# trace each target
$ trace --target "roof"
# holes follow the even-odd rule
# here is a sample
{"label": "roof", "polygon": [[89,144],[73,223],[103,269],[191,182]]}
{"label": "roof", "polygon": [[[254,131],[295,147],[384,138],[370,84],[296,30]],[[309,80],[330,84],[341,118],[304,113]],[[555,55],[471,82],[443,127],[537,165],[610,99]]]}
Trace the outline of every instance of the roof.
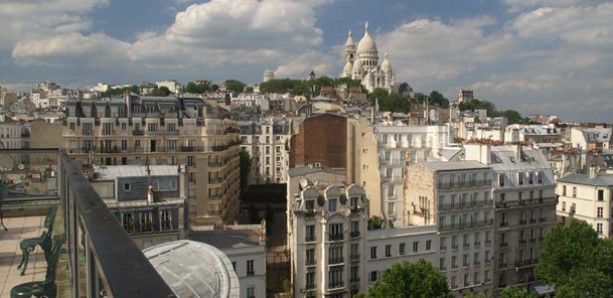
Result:
{"label": "roof", "polygon": [[240,288],[238,279],[231,263],[227,256],[218,249],[208,244],[187,240],[180,240],[161,244],[143,250],[143,252],[155,269],[178,297],[239,297]]}
{"label": "roof", "polygon": [[343,169],[322,168],[318,167],[312,167],[304,166],[302,167],[291,168],[288,170],[288,174],[290,177],[301,176],[314,173],[321,172],[325,172],[333,174],[344,175],[345,175],[345,170]]}
{"label": "roof", "polygon": [[559,179],[558,183],[567,183],[580,184],[596,186],[613,186],[613,174],[600,173],[594,178],[590,180],[589,174],[571,174]]}
{"label": "roof", "polygon": [[217,230],[202,232],[191,231],[189,235],[189,239],[206,243],[220,249],[229,249],[242,247],[255,246],[259,245],[258,239],[253,237],[250,230],[225,230],[215,229]]}
{"label": "roof", "polygon": [[[177,166],[169,165],[151,165],[147,166],[139,165],[120,165],[114,166],[105,166],[95,167],[95,173],[97,173],[95,180],[113,180],[119,177],[142,177],[150,175],[151,176],[174,176],[178,175]],[[151,172],[147,173],[148,166]]]}
{"label": "roof", "polygon": [[441,161],[433,162],[427,162],[420,164],[435,171],[451,171],[458,170],[481,169],[489,169],[490,167],[486,165],[476,161],[472,160],[468,160],[466,161],[449,161],[439,162]]}

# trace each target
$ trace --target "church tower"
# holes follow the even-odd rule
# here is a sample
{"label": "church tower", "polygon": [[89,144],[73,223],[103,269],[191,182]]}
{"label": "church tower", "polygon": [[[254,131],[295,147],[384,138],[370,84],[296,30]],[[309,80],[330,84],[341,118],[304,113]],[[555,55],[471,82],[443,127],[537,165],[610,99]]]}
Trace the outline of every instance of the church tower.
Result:
{"label": "church tower", "polygon": [[355,45],[352,37],[352,33],[349,29],[348,35],[347,42],[346,40],[344,51],[344,63],[346,64],[347,62],[352,63],[355,61],[356,51]]}

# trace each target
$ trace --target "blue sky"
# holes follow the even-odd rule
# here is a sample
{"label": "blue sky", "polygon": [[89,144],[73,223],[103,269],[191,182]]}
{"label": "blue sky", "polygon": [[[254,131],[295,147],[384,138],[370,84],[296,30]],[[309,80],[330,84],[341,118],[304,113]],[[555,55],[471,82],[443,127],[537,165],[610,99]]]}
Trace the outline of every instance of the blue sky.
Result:
{"label": "blue sky", "polygon": [[597,0],[439,0],[435,1],[363,0],[226,0],[200,1],[172,0],[2,0],[0,8],[0,85],[13,90],[23,90],[42,80],[54,81],[68,87],[85,88],[100,82],[118,84],[167,79],[176,79],[182,82],[198,79],[220,80],[233,77],[253,84],[259,82],[264,69],[271,68],[277,77],[302,78],[313,68],[319,75],[338,76],[342,68],[342,47],[351,28],[356,44],[363,35],[363,23],[368,20],[381,57],[387,52],[398,81],[408,81],[416,91],[427,92],[436,89],[453,99],[460,88],[473,88],[477,97],[489,100],[502,108],[513,108],[526,115],[537,113],[555,114],[569,120],[610,122],[613,109],[613,49],[613,2]]}

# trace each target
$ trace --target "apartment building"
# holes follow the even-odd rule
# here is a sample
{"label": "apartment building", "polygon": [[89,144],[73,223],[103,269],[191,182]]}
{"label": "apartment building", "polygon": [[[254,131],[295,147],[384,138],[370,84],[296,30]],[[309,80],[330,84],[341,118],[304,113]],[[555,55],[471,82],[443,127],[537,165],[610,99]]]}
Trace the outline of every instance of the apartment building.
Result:
{"label": "apartment building", "polygon": [[438,259],[433,263],[446,276],[454,296],[461,297],[469,293],[477,294],[482,292],[487,298],[493,294],[492,278],[494,270],[493,266],[494,248],[492,243],[494,231],[494,215],[492,194],[492,168],[479,162],[471,161],[437,162],[427,162],[408,166],[405,181],[405,205],[409,225],[422,226],[434,225],[439,244],[436,248]]}
{"label": "apartment building", "polygon": [[477,161],[492,168],[494,176],[493,180],[494,220],[493,256],[494,266],[493,283],[495,296],[506,285],[528,286],[535,281],[534,268],[538,259],[545,234],[556,223],[555,219],[557,199],[555,195],[553,173],[551,167],[541,151],[519,145],[494,145],[474,143],[465,145],[465,159]]}
{"label": "apartment building", "polygon": [[507,143],[512,143],[527,142],[535,144],[542,143],[556,143],[561,141],[562,137],[561,133],[554,124],[538,125],[513,124],[505,127],[504,141]]}
{"label": "apartment building", "polygon": [[26,122],[14,122],[4,122],[0,123],[0,149],[21,149],[30,148],[30,124]]}
{"label": "apartment building", "polygon": [[367,292],[370,285],[386,270],[392,267],[394,263],[403,261],[414,262],[422,258],[434,263],[437,258],[436,249],[438,244],[435,226],[408,227],[378,230],[368,230],[368,200],[362,187],[344,184],[345,171],[336,169],[301,167],[290,169],[288,176],[288,247],[291,257],[291,278],[294,297],[351,297],[359,292]]}
{"label": "apartment building", "polygon": [[252,162],[249,180],[249,184],[285,183],[289,166],[289,156],[287,148],[291,134],[292,124],[293,120],[291,118],[279,117],[269,117],[256,121],[245,121],[239,122],[240,132],[241,150],[248,152]]}
{"label": "apartment building", "polygon": [[361,144],[359,156],[361,162],[360,169],[360,182],[365,188],[367,195],[371,199],[370,206],[370,215],[384,218],[386,223],[390,222],[395,226],[405,225],[408,221],[405,213],[403,180],[405,175],[405,165],[425,161],[431,159],[439,159],[444,148],[449,146],[453,139],[453,129],[447,125],[408,125],[400,121],[378,121],[373,125],[363,117],[360,121],[361,129]]}
{"label": "apartment building", "polygon": [[556,193],[559,197],[559,202],[557,206],[557,216],[562,223],[566,223],[572,218],[582,220],[591,225],[600,237],[607,238],[613,237],[613,224],[612,220],[613,208],[613,174],[600,172],[596,167],[590,167],[588,174],[572,174],[559,179],[556,188]]}
{"label": "apartment building", "polygon": [[233,222],[239,211],[239,163],[238,128],[235,121],[231,120],[227,111],[219,108],[212,107],[199,98],[153,97],[143,97],[127,94],[122,98],[115,98],[103,101],[93,100],[71,101],[67,103],[66,118],[63,122],[63,146],[71,156],[84,165],[186,165],[188,208],[188,216],[191,221],[201,223]]}
{"label": "apartment building", "polygon": [[152,165],[148,166],[134,165],[120,165],[116,166],[96,166],[90,174],[90,181],[92,186],[139,248],[144,249],[158,244],[185,239],[184,219],[185,185],[185,167],[166,165]]}

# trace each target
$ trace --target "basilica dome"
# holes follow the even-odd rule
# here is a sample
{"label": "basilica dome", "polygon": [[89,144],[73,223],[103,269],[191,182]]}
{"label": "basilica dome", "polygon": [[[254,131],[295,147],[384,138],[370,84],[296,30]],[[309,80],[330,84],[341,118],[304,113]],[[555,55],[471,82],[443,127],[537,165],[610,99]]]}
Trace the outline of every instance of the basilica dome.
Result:
{"label": "basilica dome", "polygon": [[359,41],[357,50],[358,54],[363,53],[372,53],[376,55],[377,51],[376,43],[370,35],[368,29],[368,23],[366,23],[365,26],[365,31],[364,35],[360,41]]}

